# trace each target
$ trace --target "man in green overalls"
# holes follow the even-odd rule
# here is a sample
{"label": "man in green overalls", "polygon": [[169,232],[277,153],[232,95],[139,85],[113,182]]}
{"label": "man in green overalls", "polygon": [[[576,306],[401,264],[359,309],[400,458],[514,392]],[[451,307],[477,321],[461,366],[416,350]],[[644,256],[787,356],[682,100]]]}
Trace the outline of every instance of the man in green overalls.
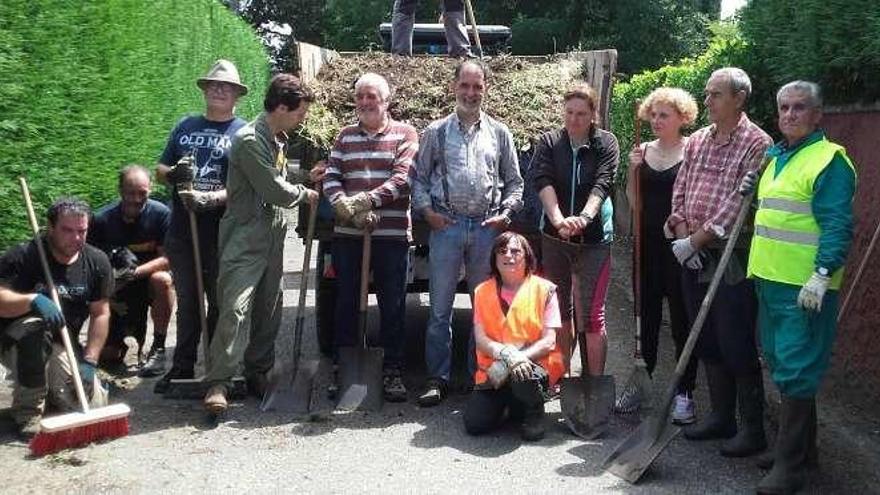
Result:
{"label": "man in green overalls", "polygon": [[[822,114],[820,89],[814,82],[796,81],[783,85],[777,93],[778,125],[785,139],[767,151],[772,159],[758,182],[758,205],[748,267],[749,276],[755,278],[759,309],[758,321],[762,348],[774,382],[781,392],[780,428],[772,458],[764,458],[763,467],[773,468],[757,487],[758,493],[792,493],[803,487],[805,466],[816,463],[816,393],[829,364],[836,327],[838,296],[843,274],[843,268],[852,239],[853,222],[851,205],[856,181],[855,169],[844,148],[829,141],[818,127]],[[751,190],[755,177],[744,180],[743,189]]]}
{"label": "man in green overalls", "polygon": [[218,285],[219,317],[211,344],[205,380],[212,384],[203,403],[210,414],[220,414],[227,409],[227,384],[243,364],[249,390],[261,396],[266,383],[265,375],[274,365],[275,351],[274,344],[279,327],[282,307],[281,281],[283,248],[287,229],[286,209],[306,201],[316,206],[318,193],[299,184],[291,184],[286,181],[285,133],[301,124],[315,96],[296,76],[280,74],[272,78],[264,100],[264,112],[236,133],[230,151],[226,211],[220,223],[219,236],[220,255]]}

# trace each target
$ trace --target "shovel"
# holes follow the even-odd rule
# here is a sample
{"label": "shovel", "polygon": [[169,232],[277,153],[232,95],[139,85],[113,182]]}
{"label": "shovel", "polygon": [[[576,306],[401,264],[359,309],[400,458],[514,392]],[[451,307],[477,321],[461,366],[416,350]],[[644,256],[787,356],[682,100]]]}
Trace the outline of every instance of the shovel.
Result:
{"label": "shovel", "polygon": [[[642,223],[644,209],[641,188],[641,173],[644,161],[635,168],[633,176],[634,203],[633,207],[634,243],[633,272],[632,282],[633,286],[635,327],[635,346],[633,358],[633,366],[626,382],[614,405],[614,411],[620,414],[628,414],[637,412],[643,404],[649,402],[649,395],[650,377],[647,371],[647,365],[643,358],[641,345],[642,273]],[[634,143],[636,147],[640,147],[641,137],[641,120],[638,115],[639,102],[637,99],[635,106],[635,128]]]}
{"label": "shovel", "polygon": [[748,213],[754,192],[744,198],[722,255],[692,327],[675,369],[672,380],[667,389],[664,398],[653,416],[644,421],[634,432],[617,447],[603,463],[603,469],[631,483],[636,483],[673,438],[677,435],[680,429],[670,423],[670,409],[680,381],[684,373],[702,329],[711,305],[733,252],[734,247]]}
{"label": "shovel", "polygon": [[615,397],[615,382],[613,376],[607,375],[594,376],[589,374],[586,339],[586,333],[577,331],[578,345],[582,365],[581,376],[562,378],[561,389],[560,405],[566,423],[570,430],[576,435],[587,440],[595,439],[604,433],[609,426],[609,420]]}
{"label": "shovel", "polygon": [[292,362],[285,363],[269,377],[269,381],[260,409],[264,412],[273,410],[288,413],[304,414],[309,412],[312,392],[312,385],[318,366],[317,360],[301,361],[302,347],[302,338],[305,316],[305,302],[308,285],[312,243],[314,236],[317,213],[317,203],[310,206],[303,264],[301,272],[298,304],[293,335]]}
{"label": "shovel", "polygon": [[338,351],[339,366],[340,396],[336,409],[344,411],[353,411],[358,410],[377,411],[381,409],[384,402],[382,374],[384,355],[383,348],[368,348],[366,340],[367,306],[371,252],[371,226],[367,226],[364,231],[360,286],[360,296],[356,342],[354,347],[341,347]]}

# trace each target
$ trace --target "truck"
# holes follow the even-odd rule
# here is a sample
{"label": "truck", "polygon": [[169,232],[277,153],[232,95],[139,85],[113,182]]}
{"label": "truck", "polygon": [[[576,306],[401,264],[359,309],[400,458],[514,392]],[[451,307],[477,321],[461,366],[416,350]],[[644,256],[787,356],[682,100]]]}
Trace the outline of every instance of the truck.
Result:
{"label": "truck", "polygon": [[[316,238],[318,242],[316,266],[316,330],[321,353],[328,356],[332,350],[336,283],[330,247],[333,241],[333,211],[326,198],[322,198],[318,211]],[[616,50],[595,50],[543,56],[507,56],[513,64],[552,64],[574,70],[578,77],[590,83],[599,93],[598,126],[607,128],[612,89],[617,57]],[[539,226],[542,213],[541,204],[531,183],[532,175],[530,166],[532,150],[527,139],[518,144],[520,171],[525,181],[524,196],[524,208],[514,216],[510,229],[525,235],[536,249],[536,254],[540,254],[540,239]],[[428,247],[429,228],[419,212],[412,210],[413,228],[413,240],[409,250],[408,293],[428,292],[429,283],[428,258],[430,254]],[[358,56],[358,53],[341,53],[299,41],[296,46],[300,77],[307,84],[320,80],[324,68],[339,58]],[[299,179],[303,180],[314,163],[329,156],[329,150],[320,148],[305,140],[297,140],[290,149],[287,157],[299,166]],[[299,210],[298,234],[304,238],[307,221],[308,207]],[[544,131],[561,126],[561,110],[554,109],[554,122],[548,124]],[[459,293],[467,293],[466,281],[461,277],[458,288]],[[349,85],[347,98],[354,98]],[[539,137],[537,131],[532,138]],[[373,69],[365,66],[364,71]]]}

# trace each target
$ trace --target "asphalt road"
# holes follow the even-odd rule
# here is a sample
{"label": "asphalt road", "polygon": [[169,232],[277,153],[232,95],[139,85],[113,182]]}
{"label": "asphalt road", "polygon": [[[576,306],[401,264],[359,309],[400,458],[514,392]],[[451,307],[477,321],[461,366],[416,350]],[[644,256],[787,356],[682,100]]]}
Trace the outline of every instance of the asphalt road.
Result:
{"label": "asphalt road", "polygon": [[[151,393],[154,379],[142,381],[135,377],[117,377],[115,398],[133,407],[129,437],[37,459],[27,458],[27,448],[8,431],[0,433],[2,493],[189,493],[366,492],[467,493],[573,493],[596,492],[647,493],[750,493],[763,474],[749,459],[731,460],[718,456],[716,442],[694,443],[677,436],[638,484],[633,486],[601,470],[601,462],[635,426],[639,418],[615,418],[609,434],[596,441],[584,441],[571,435],[562,422],[558,400],[547,404],[548,437],[537,443],[523,444],[513,426],[486,437],[467,437],[460,418],[466,397],[455,395],[435,409],[420,409],[414,402],[422,372],[418,354],[426,319],[427,295],[409,295],[407,312],[408,348],[414,353],[406,381],[411,389],[408,403],[386,405],[380,413],[335,414],[322,393],[328,370],[323,362],[313,398],[313,414],[298,418],[260,411],[254,398],[234,404],[222,422],[215,425],[206,420],[199,402],[164,399]],[[810,474],[810,493],[880,493],[880,428],[875,410],[864,414],[831,399],[820,404],[820,469]],[[623,245],[616,250],[615,274],[608,307],[610,345],[608,369],[621,387],[629,367],[628,356],[632,338],[628,289],[628,256]],[[282,332],[292,332],[303,244],[292,237],[288,243],[284,299],[285,317]],[[671,339],[666,332],[661,341],[663,355],[654,394],[658,396],[672,370]],[[309,290],[305,354],[311,359],[318,356],[314,335],[313,293]],[[470,312],[467,298],[459,296],[456,306],[456,333],[466,332]],[[9,382],[0,383],[0,408],[9,406]],[[701,375],[697,399],[700,412],[706,407],[705,388]],[[369,314],[374,327],[378,318],[374,305]],[[286,346],[278,351],[284,359],[288,353]]]}

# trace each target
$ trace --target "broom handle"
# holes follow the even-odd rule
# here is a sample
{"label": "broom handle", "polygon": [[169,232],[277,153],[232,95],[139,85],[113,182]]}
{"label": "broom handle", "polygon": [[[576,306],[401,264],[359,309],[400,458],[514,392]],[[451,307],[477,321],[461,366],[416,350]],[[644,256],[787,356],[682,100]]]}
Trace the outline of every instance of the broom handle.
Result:
{"label": "broom handle", "polygon": [[[60,311],[62,307],[49,265],[47,256],[40,236],[40,232],[26,180],[24,177],[20,177],[20,185],[26,206],[29,222],[33,233],[45,279],[50,291],[52,299]],[[71,368],[76,394],[84,413],[88,413],[90,409],[85,394],[78,368],[77,360],[72,345],[67,327],[65,322],[60,331],[62,340]]]}
{"label": "broom handle", "polygon": [[471,1],[469,0],[465,0],[465,5],[467,13],[468,18],[473,30],[474,36],[475,41],[480,59],[482,59],[484,54],[482,49],[481,42],[474,13]]}
{"label": "broom handle", "polygon": [[868,247],[861,261],[845,298],[840,308],[837,319],[837,323],[841,322],[850,303],[857,285],[860,281],[869,259],[874,250],[880,235],[880,223],[878,223]]}
{"label": "broom handle", "polygon": [[[641,163],[634,170],[633,178],[635,182],[633,186],[635,203],[633,210],[633,223],[635,231],[634,240],[634,275],[633,279],[634,309],[636,326],[634,358],[637,360],[642,359],[641,334],[641,323],[642,293],[641,289],[642,271],[641,262],[643,245],[642,244],[642,227],[643,201],[641,189]],[[638,115],[638,110],[641,102],[636,100],[634,106],[634,144],[636,148],[641,148],[641,120]]]}

